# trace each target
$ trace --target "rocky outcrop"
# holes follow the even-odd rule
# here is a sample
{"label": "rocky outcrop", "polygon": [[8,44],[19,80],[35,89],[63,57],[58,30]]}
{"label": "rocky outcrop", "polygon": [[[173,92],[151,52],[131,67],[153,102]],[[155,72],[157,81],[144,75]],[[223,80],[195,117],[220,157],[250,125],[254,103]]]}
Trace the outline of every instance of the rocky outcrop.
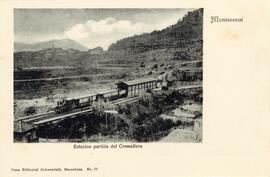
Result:
{"label": "rocky outcrop", "polygon": [[21,68],[37,66],[57,66],[90,67],[97,61],[96,63],[106,65],[131,65],[136,66],[143,62],[153,64],[153,62],[157,63],[172,60],[179,61],[202,60],[203,50],[202,26],[203,24],[203,9],[200,9],[190,12],[175,24],[162,30],[122,39],[111,45],[107,51],[105,51],[100,47],[89,49],[82,51],[73,47],[66,48],[64,47],[57,47],[56,43],[50,45],[48,48],[37,51],[23,51],[14,53],[14,61],[15,67],[21,67]]}
{"label": "rocky outcrop", "polygon": [[189,59],[194,58],[199,60],[202,55],[202,35],[203,13],[203,9],[199,9],[192,12],[190,12],[185,16],[184,16],[182,20],[175,24],[160,31],[155,31],[141,35],[138,35],[120,40],[113,44],[109,47],[109,51],[122,50],[128,53],[141,53],[154,50],[161,49],[179,48],[183,49],[174,55],[174,59]]}
{"label": "rocky outcrop", "polygon": [[103,48],[99,46],[100,47],[92,48],[94,49],[89,49],[88,52],[90,54],[100,54],[104,52]]}

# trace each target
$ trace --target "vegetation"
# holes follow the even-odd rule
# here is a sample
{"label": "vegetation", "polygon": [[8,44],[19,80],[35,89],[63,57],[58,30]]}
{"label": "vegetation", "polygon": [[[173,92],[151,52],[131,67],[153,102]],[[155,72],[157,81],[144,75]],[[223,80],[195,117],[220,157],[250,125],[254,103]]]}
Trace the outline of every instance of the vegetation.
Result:
{"label": "vegetation", "polygon": [[193,60],[202,59],[202,39],[203,9],[199,9],[189,13],[181,20],[180,20],[175,24],[159,31],[155,31],[122,39],[111,45],[107,51],[103,51],[100,47],[89,51],[82,51],[73,49],[57,48],[49,48],[37,51],[28,51],[16,52],[14,53],[15,67],[21,67],[21,68],[37,66],[58,66],[60,65],[76,67],[90,67],[95,62],[104,64],[107,62],[111,63],[116,61],[119,63],[129,64],[132,62],[139,64],[141,59],[153,61],[158,61],[165,58],[169,59],[171,58],[176,60],[189,59]]}
{"label": "vegetation", "polygon": [[[76,119],[71,119],[65,120],[56,124],[46,125],[39,128],[38,133],[40,137],[49,138],[85,139],[94,135],[115,136],[138,141],[155,141],[167,135],[173,128],[185,124],[179,120],[175,122],[169,119],[163,119],[159,115],[174,109],[183,103],[185,99],[192,99],[195,95],[191,93],[185,94],[169,90],[168,86],[175,80],[180,80],[184,77],[177,64],[185,60],[202,60],[202,24],[203,20],[202,16],[203,10],[200,9],[193,12],[191,12],[176,24],[160,31],[156,31],[123,39],[111,45],[108,51],[102,51],[98,49],[90,51],[68,50],[57,48],[54,49],[50,48],[39,51],[32,52],[30,51],[14,53],[14,64],[17,69],[14,73],[15,80],[47,78],[88,75],[80,78],[76,78],[46,81],[20,82],[14,82],[14,90],[43,89],[46,94],[52,95],[47,89],[59,88],[77,89],[70,82],[80,81],[79,85],[86,83],[88,87],[97,84],[94,82],[110,84],[120,80],[127,80],[140,76],[166,74],[166,81],[162,88],[168,89],[155,93],[150,96],[144,95],[138,102],[118,107],[119,114],[112,114],[104,113],[104,110],[111,109],[111,105],[104,102],[98,102],[93,105],[95,111],[93,114],[81,116]],[[25,69],[36,66],[45,68],[59,65],[68,67],[61,69]],[[24,112],[28,115],[36,113],[35,108],[30,108]],[[36,91],[34,96],[38,95]]]}
{"label": "vegetation", "polygon": [[[193,41],[198,41],[202,40],[202,37],[203,9],[199,9],[189,13],[181,20],[179,20],[177,24],[168,27],[160,31],[153,31],[152,33],[148,33],[140,35],[135,35],[135,36],[122,39],[113,44],[109,47],[109,51],[123,50],[127,53],[139,53],[146,52],[152,50],[167,48],[190,48],[190,45],[194,45],[195,48],[197,42],[192,44]],[[198,50],[197,53],[202,52]],[[195,50],[196,52],[197,46]],[[192,54],[192,52],[189,53]]]}
{"label": "vegetation", "polygon": [[[46,125],[39,128],[38,133],[40,137],[47,138],[61,138],[72,139],[76,138],[81,139],[93,136],[91,135],[115,136],[131,140],[135,140],[141,142],[158,140],[168,134],[172,128],[185,124],[179,120],[175,122],[169,119],[164,119],[160,117],[160,114],[164,113],[176,108],[179,105],[183,103],[182,95],[176,91],[167,90],[169,91],[163,91],[159,93],[153,93],[153,95],[147,94],[140,98],[137,102],[120,106],[118,108],[118,114],[105,113],[104,110],[108,109],[112,109],[112,105],[105,102],[98,102],[93,105],[95,110],[94,114],[79,117],[79,119],[71,119],[65,120],[59,123],[50,125],[51,126]],[[185,126],[193,126],[187,124]]]}
{"label": "vegetation", "polygon": [[36,107],[32,106],[30,107],[28,107],[27,110],[26,108],[24,113],[28,116],[28,115],[32,115],[37,112],[37,111]]}
{"label": "vegetation", "polygon": [[175,123],[171,120],[165,120],[159,117],[159,115],[174,108],[178,104],[184,103],[179,93],[175,91],[167,91],[169,92],[164,92],[154,97],[150,96],[143,97],[137,102],[133,104],[129,104],[125,105],[119,107],[119,113],[123,115],[127,119],[129,123],[129,131],[127,132],[131,138],[140,141],[152,141],[157,140],[169,133],[169,130],[175,126],[181,125],[180,121]]}

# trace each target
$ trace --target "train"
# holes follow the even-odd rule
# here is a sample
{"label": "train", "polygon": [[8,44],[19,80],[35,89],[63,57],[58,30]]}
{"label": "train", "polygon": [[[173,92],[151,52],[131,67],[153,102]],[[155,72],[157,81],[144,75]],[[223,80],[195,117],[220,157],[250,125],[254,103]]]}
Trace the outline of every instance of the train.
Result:
{"label": "train", "polygon": [[[76,97],[71,98],[67,98],[57,102],[57,105],[55,109],[56,112],[59,113],[70,111],[76,109],[81,109],[87,107],[91,107],[93,102],[100,101],[104,101],[104,102],[116,100],[122,98],[136,96],[143,90],[144,91],[150,90],[158,87],[158,83],[162,83],[162,79],[150,77],[151,78],[146,78],[121,82],[119,82],[115,85],[117,85],[116,89],[100,92],[96,94],[76,98]],[[202,72],[201,68],[196,70],[189,70],[181,72],[179,75],[181,81],[200,80],[202,80]]]}
{"label": "train", "polygon": [[98,101],[104,101],[104,102],[117,100],[118,99],[127,97],[127,92],[124,88],[123,90],[119,89],[113,89],[115,90],[111,90],[100,92],[96,94],[89,95],[81,97],[75,97],[63,99],[57,102],[57,106],[55,107],[55,111],[58,113],[68,112],[68,111],[76,109],[82,109],[87,107],[91,107],[92,103]]}

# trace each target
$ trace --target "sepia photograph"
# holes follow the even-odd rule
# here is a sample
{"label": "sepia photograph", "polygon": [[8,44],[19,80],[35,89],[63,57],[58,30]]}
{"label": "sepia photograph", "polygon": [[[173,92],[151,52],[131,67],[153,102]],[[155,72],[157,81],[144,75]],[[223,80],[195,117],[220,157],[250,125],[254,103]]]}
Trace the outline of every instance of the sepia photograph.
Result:
{"label": "sepia photograph", "polygon": [[35,176],[122,177],[134,177],[237,176],[269,176],[270,152],[270,59],[269,45],[270,29],[270,0],[254,1],[229,0],[223,1],[206,0],[193,2],[173,0],[159,1],[153,0],[119,1],[93,0],[89,1],[81,0],[14,0],[0,1],[0,84],[0,97],[2,102],[0,124],[0,155],[4,162],[0,166],[0,176],[29,177]]}
{"label": "sepia photograph", "polygon": [[13,93],[13,142],[22,143],[102,142],[143,142],[174,143],[202,143],[203,139],[203,8],[164,8],[160,9],[150,8],[121,8],[113,9],[107,8],[63,9],[43,8],[39,9],[29,8],[15,8],[14,12]]}

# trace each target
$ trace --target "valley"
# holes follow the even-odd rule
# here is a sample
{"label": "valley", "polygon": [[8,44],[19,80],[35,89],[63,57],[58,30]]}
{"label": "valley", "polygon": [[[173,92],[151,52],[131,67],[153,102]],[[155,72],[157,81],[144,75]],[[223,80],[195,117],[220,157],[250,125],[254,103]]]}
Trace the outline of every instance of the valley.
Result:
{"label": "valley", "polygon": [[[107,90],[116,89],[116,83],[145,78],[155,78],[161,81],[160,89],[174,90],[180,87],[194,83],[202,85],[203,75],[203,39],[202,35],[203,27],[203,9],[198,9],[190,12],[176,23],[164,29],[125,38],[117,41],[109,46],[108,50],[105,50],[100,47],[89,49],[69,39],[48,41],[41,43],[28,45],[24,44],[15,44],[14,61],[14,120],[26,116],[45,113],[54,110],[60,100],[70,98],[81,97],[102,92]],[[118,140],[123,139],[131,141],[137,140],[142,141],[162,141],[166,142],[175,140],[175,138],[161,139],[167,135],[174,137],[174,134],[169,134],[172,130],[171,128],[177,129],[177,127],[181,129],[190,128],[193,130],[192,126],[181,127],[179,122],[173,122],[173,118],[168,120],[162,120],[161,115],[147,113],[151,116],[145,120],[145,125],[149,126],[152,121],[168,122],[169,126],[168,129],[164,129],[160,135],[150,133],[149,137],[143,138],[139,135],[133,134],[133,138],[129,137],[129,133],[122,129],[117,132],[112,131],[112,137],[108,137],[107,131],[103,131],[104,122],[98,123],[99,127],[95,127],[95,129],[101,128],[101,132],[89,132],[84,134],[89,140],[97,138],[103,139]],[[194,104],[199,104],[202,108],[202,100],[197,101],[197,96],[202,94],[202,88],[193,93],[193,91],[181,92],[185,98],[181,98],[182,102],[190,101]],[[133,117],[124,115],[120,115],[120,120],[123,120],[122,124],[132,129],[140,129],[136,123],[129,124]],[[77,126],[76,131],[86,124],[85,121],[91,124],[94,122],[88,122],[83,116]],[[183,104],[177,104],[169,102],[168,108],[165,112],[172,111],[171,107],[184,106]],[[60,139],[67,136],[58,132],[61,136],[51,136],[51,139],[57,138]],[[190,141],[200,142],[202,138],[192,139]],[[46,133],[45,128],[40,131],[43,137]],[[47,128],[57,132],[55,128],[49,126]],[[62,130],[70,128],[63,125]],[[74,135],[74,139],[83,137]],[[72,124],[72,121],[67,120],[68,124]],[[150,108],[154,111],[160,109],[154,108]],[[165,105],[168,100],[163,100]],[[199,127],[197,132],[202,132]],[[148,131],[147,127],[146,129],[141,131]],[[95,118],[93,121],[98,122]],[[129,121],[127,117],[131,117]],[[185,124],[181,121],[181,125]],[[182,141],[186,140],[184,137]]]}

